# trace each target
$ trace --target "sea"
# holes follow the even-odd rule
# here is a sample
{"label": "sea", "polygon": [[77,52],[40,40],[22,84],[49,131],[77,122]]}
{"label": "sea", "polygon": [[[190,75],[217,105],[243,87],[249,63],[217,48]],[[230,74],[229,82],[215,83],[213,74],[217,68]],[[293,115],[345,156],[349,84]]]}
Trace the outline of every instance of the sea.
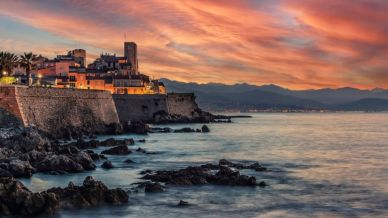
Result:
{"label": "sea", "polygon": [[[101,162],[97,162],[97,170],[80,173],[60,175],[35,174],[29,179],[21,180],[32,191],[42,191],[52,187],[65,187],[70,181],[81,185],[86,176],[90,175],[103,182],[110,188],[120,188],[131,191],[132,184],[141,181],[140,171],[147,169],[156,170],[170,170],[210,163],[217,163],[221,159],[250,163],[256,161],[268,168],[269,172],[258,172],[242,169],[241,174],[256,176],[257,181],[264,181],[270,186],[264,187],[247,187],[204,185],[196,186],[167,186],[166,191],[161,193],[147,193],[141,192],[129,194],[129,203],[122,205],[110,205],[78,210],[61,210],[55,217],[192,217],[335,217],[388,217],[388,113],[250,113],[251,118],[235,118],[232,123],[208,123],[211,133],[159,133],[144,135],[101,136],[97,139],[103,140],[110,137],[123,138],[146,139],[145,143],[135,143],[130,149],[143,148],[154,154],[144,154],[135,152],[127,156],[107,156],[116,167],[108,170],[100,168]],[[185,127],[200,128],[201,124],[166,125],[175,129]],[[177,207],[179,200],[189,201],[189,206]],[[124,163],[127,158],[131,159],[137,163]],[[98,153],[105,148],[97,148]]]}

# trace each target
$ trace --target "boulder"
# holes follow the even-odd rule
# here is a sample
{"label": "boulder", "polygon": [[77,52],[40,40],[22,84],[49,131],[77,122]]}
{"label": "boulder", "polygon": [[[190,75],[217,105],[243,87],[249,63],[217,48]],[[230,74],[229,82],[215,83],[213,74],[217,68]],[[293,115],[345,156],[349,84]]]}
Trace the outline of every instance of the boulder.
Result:
{"label": "boulder", "polygon": [[23,161],[16,159],[10,161],[8,167],[8,172],[12,174],[15,177],[31,177],[34,170],[30,163],[27,161]]}
{"label": "boulder", "polygon": [[114,168],[114,167],[111,161],[106,161],[100,166],[105,169],[109,169]]}
{"label": "boulder", "polygon": [[136,163],[134,161],[130,159],[127,159],[123,162],[128,163]]}
{"label": "boulder", "polygon": [[120,145],[115,147],[102,151],[101,154],[116,155],[126,155],[131,153],[131,152],[126,145]]}
{"label": "boulder", "polygon": [[81,172],[84,170],[83,166],[72,159],[64,155],[47,155],[42,161],[38,163],[36,167],[39,172],[57,171],[74,172]]}
{"label": "boulder", "polygon": [[108,189],[105,184],[99,181],[94,180],[91,176],[85,178],[82,186],[77,186],[70,182],[66,188],[54,188],[47,190],[48,193],[52,193],[56,194],[59,198],[60,202],[60,207],[66,209],[82,208],[100,205],[100,204],[109,203],[117,204],[124,203],[128,201],[128,194],[123,190],[119,188],[115,189]]}
{"label": "boulder", "polygon": [[30,191],[20,182],[11,177],[6,178],[0,178],[0,216],[7,216],[11,215],[27,217],[40,215],[45,214],[53,214],[57,209],[59,204],[58,199],[56,195],[52,193],[43,192],[39,193],[33,193]]}
{"label": "boulder", "polygon": [[201,129],[202,132],[205,133],[211,132],[210,131],[210,130],[208,126],[207,125],[203,125]]}
{"label": "boulder", "polygon": [[87,152],[81,151],[79,153],[75,155],[74,160],[82,166],[84,170],[93,170],[97,167],[96,166],[93,161],[93,160],[90,155]]}
{"label": "boulder", "polygon": [[189,204],[190,203],[186,201],[180,200],[177,206],[188,206]]}

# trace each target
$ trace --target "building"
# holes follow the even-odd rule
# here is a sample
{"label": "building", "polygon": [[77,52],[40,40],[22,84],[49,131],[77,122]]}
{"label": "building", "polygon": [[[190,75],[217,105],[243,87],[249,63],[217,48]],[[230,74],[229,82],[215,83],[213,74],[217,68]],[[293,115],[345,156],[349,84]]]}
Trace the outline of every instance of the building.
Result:
{"label": "building", "polygon": [[83,49],[75,49],[73,50],[68,52],[68,55],[73,57],[76,63],[77,62],[81,67],[85,67],[86,63],[86,51]]}
{"label": "building", "polygon": [[138,73],[138,66],[137,51],[137,47],[136,43],[132,42],[125,42],[124,45],[124,55],[127,61],[127,63],[131,64],[132,68],[131,74],[133,74],[137,75]]}

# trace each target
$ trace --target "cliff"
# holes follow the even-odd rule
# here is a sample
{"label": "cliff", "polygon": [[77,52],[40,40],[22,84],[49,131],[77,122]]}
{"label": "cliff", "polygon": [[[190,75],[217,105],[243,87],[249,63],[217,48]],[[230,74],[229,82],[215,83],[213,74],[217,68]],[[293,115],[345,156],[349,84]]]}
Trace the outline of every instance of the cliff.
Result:
{"label": "cliff", "polygon": [[31,126],[35,126],[48,133],[56,134],[65,128],[77,128],[80,130],[95,132],[107,132],[110,125],[119,123],[119,121],[114,103],[112,97],[109,92],[103,91],[79,90],[34,87],[14,86],[2,86],[0,89],[0,126],[5,127],[18,125]]}

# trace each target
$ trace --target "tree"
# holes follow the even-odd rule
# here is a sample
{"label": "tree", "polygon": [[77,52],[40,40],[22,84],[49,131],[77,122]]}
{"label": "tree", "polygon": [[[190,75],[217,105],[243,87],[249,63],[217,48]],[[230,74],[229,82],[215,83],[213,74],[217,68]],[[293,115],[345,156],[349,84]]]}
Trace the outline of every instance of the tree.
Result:
{"label": "tree", "polygon": [[21,61],[20,59],[21,66],[25,68],[26,70],[27,80],[28,80],[27,84],[29,87],[32,83],[31,78],[31,71],[33,68],[33,62],[36,58],[36,55],[31,52],[27,53],[24,53],[21,57]]}
{"label": "tree", "polygon": [[12,53],[1,51],[0,54],[0,64],[1,74],[2,72],[6,72],[9,74],[13,71],[14,67],[18,64],[19,60],[18,56]]}

